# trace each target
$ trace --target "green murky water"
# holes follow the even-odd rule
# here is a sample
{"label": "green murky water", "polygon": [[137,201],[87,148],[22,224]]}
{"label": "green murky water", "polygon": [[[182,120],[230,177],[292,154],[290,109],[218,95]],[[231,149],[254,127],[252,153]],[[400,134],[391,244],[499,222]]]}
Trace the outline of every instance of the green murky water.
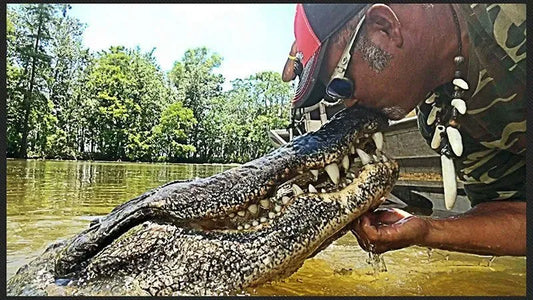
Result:
{"label": "green murky water", "polygon": [[[11,277],[17,269],[37,256],[53,241],[74,235],[86,228],[92,218],[106,214],[114,207],[152,188],[173,180],[209,176],[233,167],[229,165],[163,164],[63,161],[7,160],[7,279]],[[392,296],[407,295],[526,295],[526,257],[497,257],[492,262],[490,257],[435,250],[429,252],[426,248],[412,247],[383,254],[387,272],[375,272],[365,252],[361,250],[352,235],[345,235],[315,257],[306,261],[300,270],[287,279],[247,290],[250,295],[384,295]]]}

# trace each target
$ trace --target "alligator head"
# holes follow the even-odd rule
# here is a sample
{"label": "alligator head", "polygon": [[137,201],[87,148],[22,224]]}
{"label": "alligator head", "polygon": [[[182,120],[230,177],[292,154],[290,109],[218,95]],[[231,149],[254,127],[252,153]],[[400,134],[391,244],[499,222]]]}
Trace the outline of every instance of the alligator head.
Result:
{"label": "alligator head", "polygon": [[383,144],[382,130],[387,126],[387,118],[380,113],[370,109],[355,106],[343,110],[317,131],[302,136],[264,156],[241,166],[210,177],[188,182],[172,182],[148,192],[117,207],[77,236],[49,247],[41,257],[21,268],[8,284],[8,294],[146,294],[157,295],[182,294],[204,295],[209,294],[233,294],[245,288],[290,275],[302,265],[305,259],[311,257],[347,231],[348,225],[363,213],[380,205],[398,177],[398,165],[381,151]]}

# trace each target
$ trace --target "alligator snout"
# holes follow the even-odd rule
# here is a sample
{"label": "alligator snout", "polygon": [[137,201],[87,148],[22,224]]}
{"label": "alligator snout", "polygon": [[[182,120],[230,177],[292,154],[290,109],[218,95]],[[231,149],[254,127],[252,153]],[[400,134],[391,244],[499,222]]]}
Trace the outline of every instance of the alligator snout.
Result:
{"label": "alligator snout", "polygon": [[276,218],[280,217],[295,198],[303,194],[312,194],[323,195],[341,191],[357,179],[363,166],[386,162],[390,160],[382,151],[383,147],[383,135],[380,131],[372,133],[362,133],[360,137],[349,140],[347,146],[340,147],[337,153],[327,153],[322,161],[316,161],[308,165],[303,162],[296,167],[296,173],[287,167],[280,175],[278,183],[273,180],[269,185],[257,188],[257,193],[232,209],[228,209],[222,214],[191,220],[189,226],[201,230],[237,230],[242,231],[259,230],[274,223]]}

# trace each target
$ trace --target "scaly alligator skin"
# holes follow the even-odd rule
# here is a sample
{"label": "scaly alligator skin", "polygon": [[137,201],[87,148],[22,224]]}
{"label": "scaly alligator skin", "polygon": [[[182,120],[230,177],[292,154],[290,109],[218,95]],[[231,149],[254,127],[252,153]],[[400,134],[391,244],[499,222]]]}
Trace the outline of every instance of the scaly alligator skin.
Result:
{"label": "scaly alligator skin", "polygon": [[398,177],[398,164],[381,153],[383,141],[382,129],[387,126],[387,119],[377,111],[355,106],[341,111],[318,131],[304,135],[265,156],[238,167],[210,177],[188,182],[172,182],[152,190],[117,207],[77,236],[49,246],[41,256],[21,268],[8,282],[8,295],[225,295],[237,293],[248,287],[288,276],[297,270],[306,259],[313,256],[347,231],[348,225],[363,213],[380,205]]}

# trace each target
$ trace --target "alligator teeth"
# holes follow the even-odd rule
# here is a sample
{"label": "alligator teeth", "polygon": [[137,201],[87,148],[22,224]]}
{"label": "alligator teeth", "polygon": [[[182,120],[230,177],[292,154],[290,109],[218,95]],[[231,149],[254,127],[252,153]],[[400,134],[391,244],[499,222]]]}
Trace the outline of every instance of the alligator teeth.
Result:
{"label": "alligator teeth", "polygon": [[268,216],[269,219],[273,219],[275,217],[275,213],[274,212],[270,212],[269,211]]}
{"label": "alligator teeth", "polygon": [[372,157],[374,160],[374,161],[378,162],[376,161],[379,161],[378,156],[375,154],[373,154]]}
{"label": "alligator teeth", "polygon": [[229,216],[231,218],[235,217],[235,213],[230,213]]}
{"label": "alligator teeth", "polygon": [[427,125],[431,125],[435,122],[437,114],[441,109],[440,107],[434,106],[433,106],[430,112],[426,121]]}
{"label": "alligator teeth", "polygon": [[309,192],[312,193],[318,193],[318,192],[315,187],[311,184],[309,184],[308,189]]}
{"label": "alligator teeth", "polygon": [[303,191],[298,185],[294,184],[292,186],[293,193],[296,197],[297,196],[304,193]]}
{"label": "alligator teeth", "polygon": [[270,207],[270,201],[266,199],[262,199],[264,200],[260,200],[259,203],[262,208],[267,209]]}
{"label": "alligator teeth", "polygon": [[261,223],[263,223],[267,221],[267,218],[263,217],[261,217],[260,220]]}
{"label": "alligator teeth", "polygon": [[255,226],[259,225],[259,222],[256,220],[255,219],[252,223],[253,226]]}
{"label": "alligator teeth", "polygon": [[287,205],[289,203],[290,199],[288,196],[283,196],[282,199],[282,203],[283,205]]}
{"label": "alligator teeth", "polygon": [[347,178],[345,181],[347,184],[351,184],[353,181],[352,180]]}
{"label": "alligator teeth", "polygon": [[253,214],[256,214],[258,211],[258,206],[255,204],[253,204],[248,207],[248,211]]}
{"label": "alligator teeth", "polygon": [[367,153],[362,150],[358,148],[356,148],[356,151],[361,160],[362,164],[364,165],[368,164],[371,160],[371,158]]}
{"label": "alligator teeth", "polygon": [[236,228],[239,230],[242,230],[243,228],[244,227],[240,225]]}
{"label": "alligator teeth", "polygon": [[355,174],[351,172],[347,172],[349,173],[346,173],[346,177],[350,179],[355,179]]}
{"label": "alligator teeth", "polygon": [[321,193],[326,193],[326,191],[323,187],[321,190]]}
{"label": "alligator teeth", "polygon": [[469,88],[468,84],[464,79],[460,78],[456,78],[451,82],[456,86],[457,86],[463,90],[468,90]]}
{"label": "alligator teeth", "polygon": [[456,200],[457,192],[457,185],[455,176],[455,170],[453,160],[445,155],[441,155],[441,160],[443,183],[445,203],[446,209],[450,210],[453,206]]}
{"label": "alligator teeth", "polygon": [[316,170],[311,169],[310,171],[314,177],[314,181],[317,181],[318,180],[319,170],[314,169]]}
{"label": "alligator teeth", "polygon": [[249,229],[251,227],[250,224],[244,224],[244,229]]}
{"label": "alligator teeth", "polygon": [[441,134],[445,129],[446,128],[442,125],[438,125],[435,129],[435,131],[431,142],[430,145],[432,149],[436,149],[440,146],[441,140]]}
{"label": "alligator teeth", "polygon": [[382,155],[382,158],[383,162],[387,162],[388,160],[387,156],[386,155]]}
{"label": "alligator teeth", "polygon": [[383,149],[383,145],[384,141],[383,134],[382,132],[377,132],[372,135],[372,139],[373,139],[377,149],[381,151]]}
{"label": "alligator teeth", "polygon": [[238,215],[242,217],[244,217],[246,213],[245,211],[241,211],[237,212],[237,216]]}
{"label": "alligator teeth", "polygon": [[460,114],[465,114],[466,112],[466,104],[464,100],[457,98],[456,98],[451,101],[451,105],[455,107]]}
{"label": "alligator teeth", "polygon": [[330,178],[334,184],[338,184],[340,177],[340,172],[337,164],[336,163],[332,163],[332,164],[326,166],[325,169]]}
{"label": "alligator teeth", "polygon": [[459,157],[461,156],[463,151],[463,147],[462,138],[460,132],[455,128],[450,126],[446,128],[446,132],[448,137],[448,140],[454,153]]}
{"label": "alligator teeth", "polygon": [[345,170],[348,170],[350,165],[350,161],[348,155],[343,156],[342,165]]}
{"label": "alligator teeth", "polygon": [[355,149],[354,145],[350,145],[350,152],[351,154],[355,154]]}
{"label": "alligator teeth", "polygon": [[277,205],[274,207],[274,209],[276,212],[280,212],[281,210],[281,206]]}

